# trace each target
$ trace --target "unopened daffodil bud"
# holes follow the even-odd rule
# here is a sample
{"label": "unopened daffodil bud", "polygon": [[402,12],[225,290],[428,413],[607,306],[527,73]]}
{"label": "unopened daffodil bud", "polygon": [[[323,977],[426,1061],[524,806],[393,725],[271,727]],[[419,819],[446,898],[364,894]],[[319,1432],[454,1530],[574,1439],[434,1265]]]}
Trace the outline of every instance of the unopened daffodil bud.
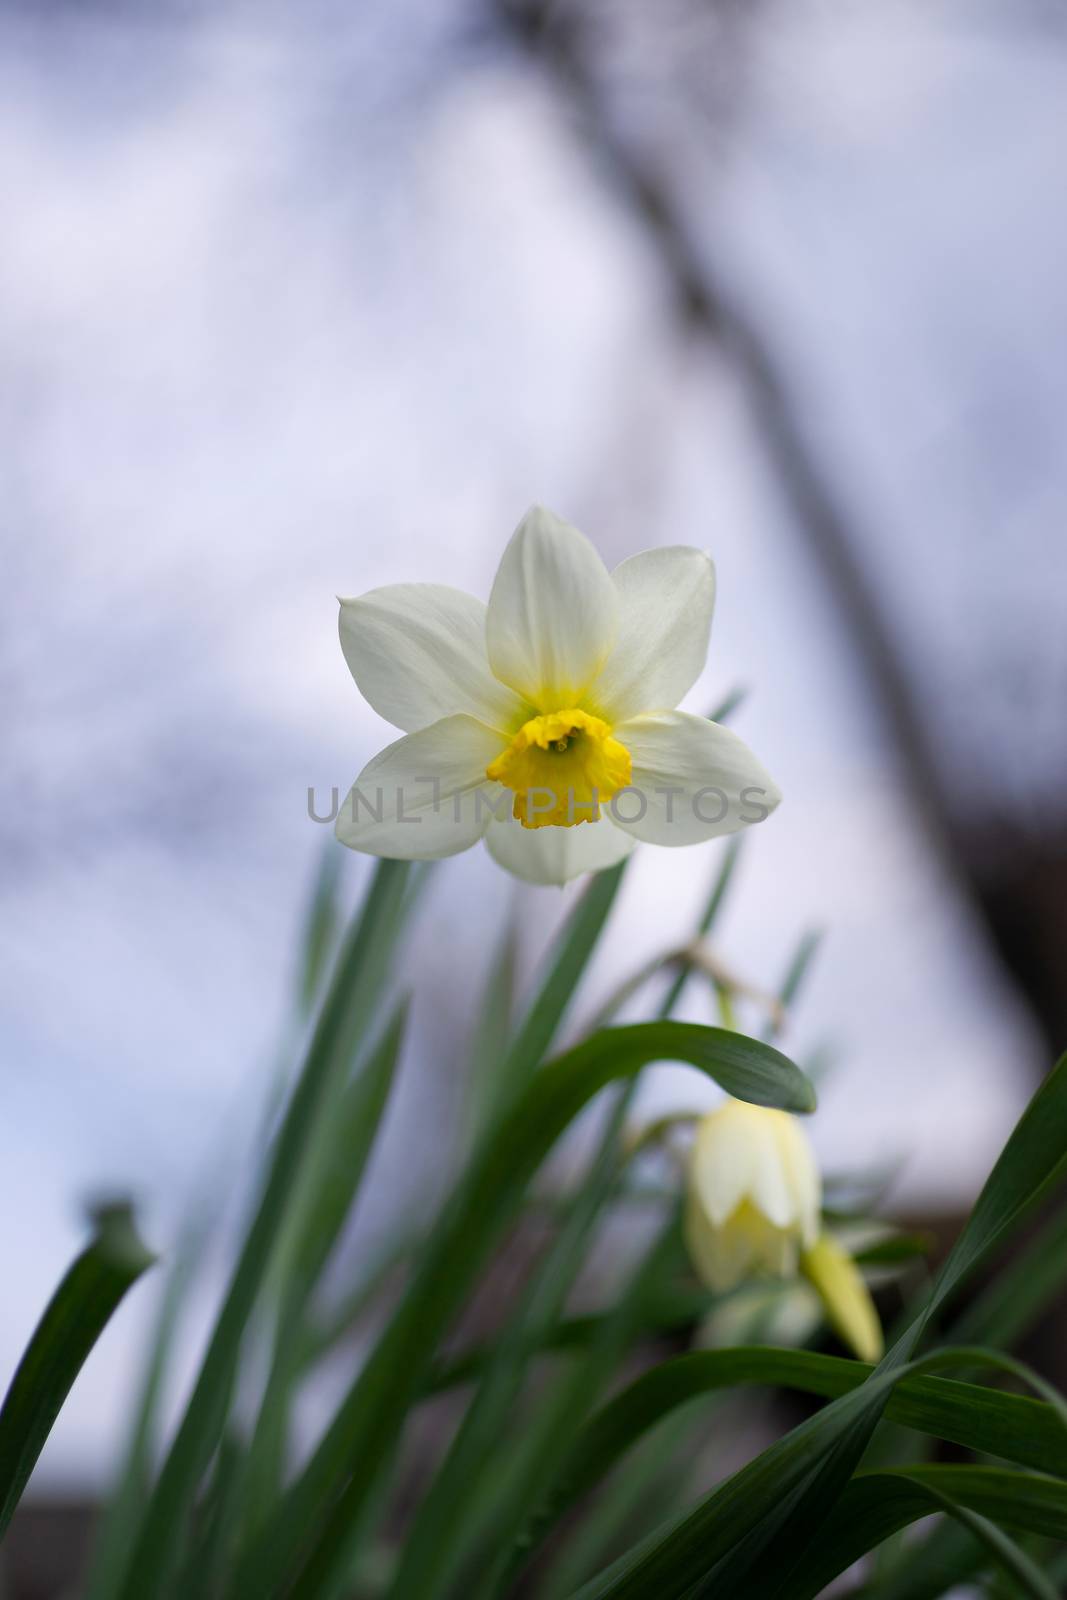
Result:
{"label": "unopened daffodil bud", "polygon": [[840,1338],[860,1360],[876,1363],[884,1353],[884,1337],[877,1311],[865,1282],[854,1260],[845,1248],[830,1235],[823,1233],[800,1257],[800,1269],[821,1298],[828,1321]]}
{"label": "unopened daffodil bud", "polygon": [[685,1218],[686,1240],[696,1271],[711,1289],[723,1293],[754,1273],[765,1272],[782,1277],[795,1275],[801,1251],[814,1246],[819,1234],[821,1183],[813,1152],[798,1119],[787,1113],[731,1099],[699,1120],[690,1160]]}

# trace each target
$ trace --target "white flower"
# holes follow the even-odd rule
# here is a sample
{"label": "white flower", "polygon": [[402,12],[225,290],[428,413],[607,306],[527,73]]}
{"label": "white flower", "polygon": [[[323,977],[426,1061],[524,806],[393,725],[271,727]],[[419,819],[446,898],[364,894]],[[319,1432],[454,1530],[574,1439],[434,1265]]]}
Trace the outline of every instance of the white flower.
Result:
{"label": "white flower", "polygon": [[796,1274],[801,1251],[814,1246],[820,1230],[821,1182],[814,1155],[798,1119],[782,1111],[730,1100],[700,1119],[690,1157],[685,1218],[686,1241],[697,1272],[710,1288],[723,1293],[754,1273],[764,1271],[782,1278]]}
{"label": "white flower", "polygon": [[537,506],[524,517],[503,555],[488,605],[452,588],[428,584],[395,585],[340,603],[340,641],[353,677],[372,707],[406,733],[369,762],[340,809],[336,834],[347,846],[378,855],[422,860],[455,854],[482,838],[497,862],[529,882],[561,884],[582,872],[613,866],[640,841],[664,845],[696,844],[762,819],[779,803],[779,790],[739,737],[704,718],[674,710],[704,666],[714,599],[714,568],[707,554],[685,546],[657,549],[633,556],[610,574],[583,534]]}

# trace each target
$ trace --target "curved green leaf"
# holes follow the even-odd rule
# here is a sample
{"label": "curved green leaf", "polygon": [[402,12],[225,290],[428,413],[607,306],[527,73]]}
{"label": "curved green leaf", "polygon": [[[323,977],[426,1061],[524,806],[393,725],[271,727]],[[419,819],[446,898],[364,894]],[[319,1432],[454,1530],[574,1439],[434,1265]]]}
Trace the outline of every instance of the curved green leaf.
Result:
{"label": "curved green leaf", "polygon": [[[874,1370],[866,1364],[835,1356],[783,1348],[743,1347],[736,1349],[696,1351],[673,1358],[638,1378],[594,1416],[580,1437],[568,1476],[567,1503],[591,1487],[638,1438],[670,1412],[703,1394],[738,1385],[778,1386],[833,1399],[856,1390]],[[891,1392],[885,1415],[900,1425],[1046,1473],[1067,1478],[1067,1432],[1062,1418],[1048,1402],[1009,1394],[981,1385],[944,1378],[919,1376],[904,1380]]]}
{"label": "curved green leaf", "polygon": [[509,1052],[498,1066],[495,1105],[506,1104],[508,1096],[523,1087],[542,1061],[553,1040],[582,977],[612,907],[628,863],[626,859],[614,867],[592,875],[552,947],[550,962],[537,992],[519,1026]]}
{"label": "curved green leaf", "polygon": [[387,860],[377,864],[368,893],[337,960],[301,1072],[279,1131],[257,1208],[217,1319],[186,1410],[149,1501],[121,1590],[119,1600],[140,1600],[163,1589],[174,1568],[195,1494],[222,1434],[247,1323],[263,1287],[324,1099],[349,1065],[378,1004],[391,950],[403,917],[409,863]]}
{"label": "curved green leaf", "polygon": [[988,1524],[1004,1524],[1020,1532],[1044,1535],[1061,1541],[1067,1538],[1067,1487],[1060,1481],[1032,1474],[975,1466],[918,1466],[860,1474],[852,1481],[782,1592],[783,1600],[812,1600],[836,1577],[891,1534],[934,1511],[948,1511],[985,1543],[995,1558],[1041,1600],[1054,1600],[1058,1592],[1004,1537],[989,1536]]}
{"label": "curved green leaf", "polygon": [[186,1218],[166,1265],[166,1274],[149,1344],[149,1355],[134,1404],[129,1434],[120,1467],[99,1524],[89,1565],[83,1581],[85,1600],[109,1600],[119,1587],[149,1492],[163,1393],[178,1330],[180,1316],[204,1246],[209,1218],[215,1216],[219,1197],[210,1184],[198,1189],[195,1207]]}
{"label": "curved green leaf", "polygon": [[0,1538],[4,1534],[56,1418],[84,1362],[125,1294],[155,1259],[140,1240],[128,1205],[115,1205],[99,1212],[95,1237],[69,1269],[40,1320],[15,1373],[0,1412]]}
{"label": "curved green leaf", "polygon": [[235,1594],[256,1599],[304,1553],[307,1559],[293,1594],[318,1595],[344,1558],[346,1541],[394,1444],[407,1407],[422,1385],[438,1339],[451,1322],[481,1266],[521,1202],[526,1186],[560,1135],[597,1092],[613,1081],[625,1079],[652,1061],[685,1061],[705,1072],[735,1097],[800,1112],[812,1109],[815,1096],[799,1068],[770,1046],[723,1029],[660,1021],[607,1030],[585,1040],[541,1070],[479,1145],[467,1174],[442,1217],[409,1290],[308,1465],[261,1539],[254,1541],[239,1569]]}
{"label": "curved green leaf", "polygon": [[565,1367],[549,1390],[539,1392],[537,1410],[524,1429],[522,1445],[515,1453],[519,1470],[512,1477],[494,1508],[490,1536],[479,1558],[477,1573],[471,1573],[462,1590],[468,1600],[493,1600],[514,1594],[527,1549],[525,1533],[531,1504],[535,1505],[565,1465],[576,1425],[608,1385],[642,1322],[641,1307],[659,1278],[674,1268],[683,1248],[678,1207],[670,1225],[654,1235],[652,1243],[638,1263],[592,1343]]}
{"label": "curved green leaf", "polygon": [[[617,1189],[628,1158],[621,1138],[640,1076],[635,1072],[617,1092],[582,1183],[567,1199],[559,1230],[528,1282],[512,1321],[494,1341],[481,1382],[409,1531],[388,1600],[426,1600],[450,1588],[450,1561],[479,1569],[463,1586],[469,1600],[489,1600],[507,1589],[513,1542],[566,1453],[575,1424],[594,1405],[622,1353],[641,1325],[649,1282],[659,1280],[661,1268],[639,1267],[631,1287],[600,1321],[580,1360],[570,1366],[542,1401],[504,1471],[495,1444],[509,1424],[531,1357],[559,1332],[561,1313],[587,1254],[592,1231]],[[730,840],[694,937],[707,935],[724,900],[738,855],[737,840]],[[673,1259],[682,1246],[669,1224],[652,1249],[650,1260]],[[689,969],[683,966],[661,1002],[658,1019],[667,1021],[681,993]],[[476,1557],[465,1553],[479,1546]]]}
{"label": "curved green leaf", "polygon": [[300,941],[300,965],[298,979],[297,1003],[302,1017],[309,1018],[313,1013],[314,1005],[326,975],[339,929],[339,892],[342,862],[342,854],[332,837],[323,852],[307,910],[303,935]]}
{"label": "curved green leaf", "polygon": [[728,1582],[722,1578],[728,1556],[748,1553],[743,1543],[754,1531],[758,1538],[765,1524],[790,1498],[795,1506],[814,1474],[854,1424],[876,1406],[880,1414],[899,1382],[954,1367],[970,1368],[988,1363],[1000,1366],[999,1354],[969,1347],[942,1350],[894,1368],[877,1367],[860,1385],[838,1398],[759,1455],[666,1528],[661,1529],[581,1590],[581,1600],[645,1600],[652,1593],[660,1600],[682,1600],[703,1592],[703,1584],[714,1575],[717,1593],[733,1593],[734,1569],[732,1557]]}
{"label": "curved green leaf", "polygon": [[[1067,1164],[1067,1147],[1062,1132],[1067,1123],[1067,1059],[1064,1055],[1039,1088],[1010,1137],[954,1247],[939,1274],[926,1307],[887,1354],[870,1380],[849,1399],[859,1397],[854,1412],[841,1401],[840,1425],[831,1422],[821,1458],[797,1469],[773,1500],[755,1515],[745,1502],[732,1515],[731,1559],[723,1562],[716,1578],[726,1587],[747,1588],[773,1600],[843,1492],[872,1436],[893,1385],[880,1381],[901,1373],[938,1316],[978,1265],[1004,1241],[1062,1175]],[[729,1483],[707,1499],[694,1515],[693,1536],[699,1544],[698,1526],[710,1527],[719,1521],[722,1505],[717,1496],[731,1489]],[[693,1554],[690,1584],[699,1580],[713,1564]],[[664,1600],[675,1590],[664,1589]]]}
{"label": "curved green leaf", "polygon": [[467,1149],[474,1144],[494,1113],[502,1092],[502,1069],[507,1057],[514,1016],[520,946],[517,918],[511,916],[499,939],[485,977],[484,986],[468,1051],[469,1065],[464,1094],[464,1144]]}
{"label": "curved green leaf", "polygon": [[305,1181],[290,1207],[288,1221],[279,1249],[282,1292],[271,1364],[251,1440],[243,1495],[248,1526],[255,1527],[267,1514],[283,1478],[294,1387],[303,1367],[306,1310],[323,1271],[333,1253],[360,1188],[392,1086],[407,1017],[406,999],[395,1008],[365,1063],[330,1106],[331,1115],[319,1136],[316,1162],[308,1164]]}
{"label": "curved green leaf", "polygon": [[[780,1386],[833,1399],[856,1390],[874,1371],[869,1365],[838,1357],[783,1348],[748,1346],[734,1349],[689,1352],[661,1364],[636,1379],[590,1419],[578,1437],[564,1477],[526,1532],[524,1542],[540,1538],[579,1497],[587,1493],[646,1432],[670,1414],[699,1396],[742,1385]],[[906,1379],[891,1392],[885,1415],[899,1424],[1046,1473],[1067,1478],[1067,1427],[1061,1411],[1052,1404],[950,1379],[920,1376]],[[1039,1384],[1034,1375],[990,1351],[988,1362]]]}
{"label": "curved green leaf", "polygon": [[1067,1055],[1063,1055],[1039,1087],[1004,1148],[936,1282],[931,1301],[922,1320],[922,1328],[948,1304],[973,1270],[1034,1208],[1067,1168],[1067,1142],[1063,1136],[1067,1120]]}
{"label": "curved green leaf", "polygon": [[952,1339],[1008,1347],[1020,1339],[1040,1318],[1067,1283],[1067,1206],[1051,1215],[1022,1247],[1012,1251],[1010,1258],[953,1322],[951,1328]]}

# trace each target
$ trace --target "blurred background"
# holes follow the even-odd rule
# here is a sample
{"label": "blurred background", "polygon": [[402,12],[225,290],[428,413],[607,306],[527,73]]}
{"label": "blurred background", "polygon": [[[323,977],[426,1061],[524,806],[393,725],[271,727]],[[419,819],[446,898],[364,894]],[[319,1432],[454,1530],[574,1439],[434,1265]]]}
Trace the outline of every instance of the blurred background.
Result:
{"label": "blurred background", "polygon": [[[686,704],[704,711],[737,686],[748,692],[732,723],[781,782],[786,803],[746,844],[716,947],[733,972],[773,988],[805,928],[825,931],[817,966],[784,1048],[829,1054],[813,1136],[828,1171],[891,1171],[890,1212],[933,1221],[965,1210],[1038,1076],[1067,1042],[1067,222],[1067,16],[1041,0],[880,0],[855,8],[813,0],[403,0],[372,7],[8,0],[0,7],[0,519],[1,897],[0,1373],[7,1375],[82,1233],[81,1204],[104,1191],[133,1191],[151,1239],[165,1248],[204,1174],[237,1180],[286,1054],[299,920],[331,831],[309,820],[391,735],[354,689],[336,641],[336,595],[416,578],[487,593],[502,546],[530,501],[541,500],[589,533],[609,564],[660,542],[704,545],[718,563],[719,597],[708,670]],[[527,972],[576,893],[515,886],[479,851],[439,866],[418,918],[414,1034],[369,1210],[428,1203],[444,1159],[472,1002],[509,912],[519,911]],[[151,1305],[135,1294],[80,1378],[34,1480],[37,1495],[77,1502],[107,1482]],[[687,935],[722,856],[717,847],[639,853],[585,994],[589,1009],[644,960]],[[645,1104],[704,1104],[691,1073],[656,1072]],[[349,898],[368,868],[345,859]]]}

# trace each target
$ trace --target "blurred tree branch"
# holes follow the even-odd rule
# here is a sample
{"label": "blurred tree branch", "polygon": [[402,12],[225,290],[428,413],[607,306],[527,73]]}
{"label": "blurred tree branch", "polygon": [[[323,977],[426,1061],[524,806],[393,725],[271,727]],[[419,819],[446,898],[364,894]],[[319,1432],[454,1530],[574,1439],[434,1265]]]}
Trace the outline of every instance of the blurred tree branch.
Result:
{"label": "blurred tree branch", "polygon": [[976,821],[938,759],[934,737],[900,657],[890,623],[865,572],[852,512],[816,457],[783,369],[758,324],[718,278],[706,250],[695,246],[683,206],[668,177],[648,154],[618,132],[597,72],[596,38],[580,7],[543,0],[494,0],[497,16],[522,49],[549,72],[565,94],[592,155],[654,244],[684,338],[706,340],[730,361],[741,382],[771,468],[809,550],[838,601],[851,644],[898,755],[917,810],[933,844],[988,933],[992,945],[1031,1013],[1053,1060],[1067,1042],[1067,807],[1038,828],[1023,828],[993,813]]}

